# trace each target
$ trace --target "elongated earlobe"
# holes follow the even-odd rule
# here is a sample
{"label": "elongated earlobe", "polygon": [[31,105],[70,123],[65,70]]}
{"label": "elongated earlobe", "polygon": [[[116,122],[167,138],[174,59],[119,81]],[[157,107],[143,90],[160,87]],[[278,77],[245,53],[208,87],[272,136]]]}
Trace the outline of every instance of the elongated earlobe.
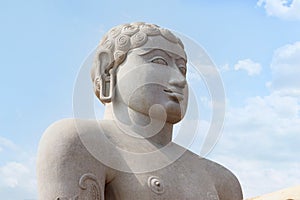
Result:
{"label": "elongated earlobe", "polygon": [[100,78],[99,87],[99,98],[102,102],[107,103],[111,102],[114,94],[114,89],[113,91],[114,85],[114,78],[115,76],[114,71],[112,68],[109,72],[109,74],[102,74]]}
{"label": "elongated earlobe", "polygon": [[102,50],[102,51],[98,53],[97,58],[95,63],[95,67],[94,72],[95,72],[94,79],[94,90],[96,95],[102,103],[107,103],[111,102],[113,96],[114,82],[114,76],[115,76],[113,68],[114,61],[113,60],[110,52],[106,50]]}

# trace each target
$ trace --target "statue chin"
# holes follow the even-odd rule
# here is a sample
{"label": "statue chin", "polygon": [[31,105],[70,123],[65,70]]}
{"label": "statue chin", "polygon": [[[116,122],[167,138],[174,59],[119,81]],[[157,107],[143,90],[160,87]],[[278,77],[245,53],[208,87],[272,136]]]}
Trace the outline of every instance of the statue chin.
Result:
{"label": "statue chin", "polygon": [[167,102],[163,105],[159,104],[155,104],[154,106],[149,109],[148,107],[146,108],[139,106],[135,107],[131,105],[127,107],[130,108],[130,114],[134,113],[136,114],[132,116],[140,116],[137,118],[141,119],[142,116],[144,116],[149,119],[149,120],[145,120],[149,123],[151,118],[162,121],[165,123],[175,124],[181,121],[183,118],[185,114],[186,110],[186,106],[174,101],[170,101],[168,102]]}
{"label": "statue chin", "polygon": [[183,118],[185,114],[186,108],[186,106],[181,104],[177,102],[171,102],[173,101],[169,102],[165,105],[167,114],[167,118],[166,120],[168,123],[175,124],[181,121]]}
{"label": "statue chin", "polygon": [[173,115],[168,115],[167,118],[166,122],[170,123],[171,124],[175,124],[181,121],[183,117],[184,116],[180,117],[177,115],[171,114]]}
{"label": "statue chin", "polygon": [[173,112],[171,113],[167,113],[167,117],[166,122],[171,124],[175,124],[179,122],[183,119],[184,116],[182,116],[181,117],[180,112],[178,116],[177,114]]}

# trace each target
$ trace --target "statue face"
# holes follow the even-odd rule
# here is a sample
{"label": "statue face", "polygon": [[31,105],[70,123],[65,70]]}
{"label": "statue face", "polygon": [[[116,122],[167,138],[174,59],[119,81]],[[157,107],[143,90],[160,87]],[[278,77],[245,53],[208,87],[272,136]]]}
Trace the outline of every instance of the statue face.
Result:
{"label": "statue face", "polygon": [[[133,110],[149,116],[149,110],[152,105],[157,104],[162,105],[166,112],[167,116],[167,122],[175,124],[182,119],[186,111],[188,96],[188,89],[186,81],[186,60],[184,50],[177,44],[171,43],[162,38],[154,41],[158,42],[156,49],[152,41],[139,48],[134,49],[128,52],[126,60],[119,66],[117,72],[116,91],[115,100],[121,101]],[[162,40],[165,43],[161,43]]]}

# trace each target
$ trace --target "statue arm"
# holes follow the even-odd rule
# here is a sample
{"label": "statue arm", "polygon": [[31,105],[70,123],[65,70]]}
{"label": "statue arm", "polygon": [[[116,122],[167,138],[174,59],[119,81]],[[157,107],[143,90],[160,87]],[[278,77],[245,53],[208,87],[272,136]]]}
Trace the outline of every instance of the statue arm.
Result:
{"label": "statue arm", "polygon": [[40,142],[38,153],[37,164],[38,193],[39,199],[48,200],[66,200],[89,199],[101,200],[104,199],[104,189],[106,173],[106,167],[103,165],[92,156],[90,154],[83,145],[80,140],[73,119],[66,119],[55,123],[46,130]]}
{"label": "statue arm", "polygon": [[241,186],[238,180],[234,174],[230,171],[224,167],[216,163],[212,162],[209,165],[208,169],[210,169],[208,171],[215,183],[215,187],[218,193],[219,199],[222,200],[243,200],[243,196]]}
{"label": "statue arm", "polygon": [[[226,172],[221,184],[220,185],[219,187],[226,191],[226,197],[224,197],[224,200],[243,200],[243,198],[242,189],[240,184],[238,180],[234,174],[228,170],[226,168]],[[220,199],[222,199],[221,197]]]}

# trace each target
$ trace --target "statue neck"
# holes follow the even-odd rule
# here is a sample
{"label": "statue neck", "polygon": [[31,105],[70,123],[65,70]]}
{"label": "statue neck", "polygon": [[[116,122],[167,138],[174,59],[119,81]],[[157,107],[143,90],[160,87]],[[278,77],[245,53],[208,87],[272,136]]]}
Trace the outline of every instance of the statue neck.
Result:
{"label": "statue neck", "polygon": [[114,120],[118,127],[124,134],[131,135],[133,139],[138,138],[142,138],[148,141],[157,146],[164,146],[172,141],[172,136],[173,124],[169,123],[164,120],[152,118],[148,115],[138,112],[130,108],[123,104],[119,103],[110,103],[105,106],[104,120]]}

